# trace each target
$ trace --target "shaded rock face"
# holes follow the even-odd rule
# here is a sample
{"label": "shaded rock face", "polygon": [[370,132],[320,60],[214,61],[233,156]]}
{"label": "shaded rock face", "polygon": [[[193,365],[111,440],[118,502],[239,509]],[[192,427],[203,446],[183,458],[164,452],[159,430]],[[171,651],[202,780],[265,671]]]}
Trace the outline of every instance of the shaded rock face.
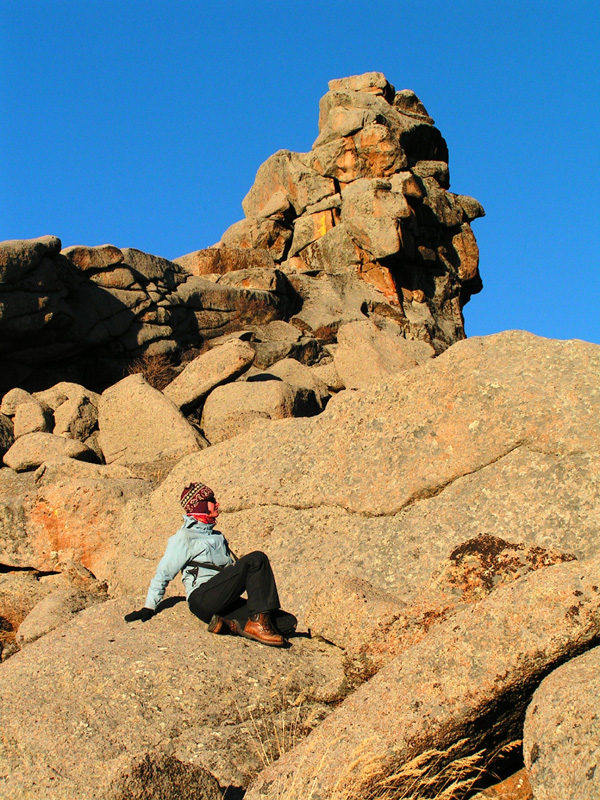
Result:
{"label": "shaded rock face", "polygon": [[102,389],[119,379],[130,361],[143,354],[178,359],[184,350],[248,325],[265,325],[274,320],[287,320],[318,341],[334,341],[339,325],[379,313],[394,321],[401,336],[430,343],[438,353],[465,336],[462,307],[480,287],[478,247],[469,223],[485,212],[475,199],[449,192],[448,147],[418,98],[411,91],[396,92],[380,72],[330,82],[330,91],[320,100],[319,135],[310,153],[277,152],[259,168],[255,182],[242,204],[247,217],[227,230],[216,245],[169,260],[130,247],[73,245],[62,249],[56,236],[0,242],[0,392],[18,386],[41,390],[62,378]]}
{"label": "shaded rock face", "polygon": [[289,273],[315,271],[356,274],[376,287],[397,310],[408,336],[435,343],[437,351],[464,337],[462,307],[482,286],[478,269],[478,248],[469,222],[485,213],[476,199],[449,192],[448,153],[446,143],[416,95],[408,90],[397,92],[380,72],[329,81],[329,92],[320,100],[319,135],[309,154],[280,150],[259,168],[255,182],[242,204],[247,218],[231,226],[221,237],[226,247],[266,249],[283,270]]}
{"label": "shaded rock face", "polygon": [[[262,269],[272,275],[260,290],[247,285],[220,285],[192,274],[176,263],[132,248],[72,246],[62,250],[59,238],[46,236],[38,239],[0,243],[0,358],[2,365],[0,389],[4,391],[28,381],[37,388],[44,388],[52,382],[44,377],[49,371],[56,380],[56,364],[62,364],[62,376],[75,375],[77,380],[98,385],[120,378],[118,367],[143,353],[151,355],[172,355],[184,347],[238,328],[241,320],[251,317],[261,322],[282,318],[294,292],[283,276],[277,281],[274,270]],[[238,268],[246,267],[248,259],[238,259]],[[67,359],[70,365],[69,371],[63,366]]]}
{"label": "shaded rock face", "polygon": [[[597,647],[587,653],[571,660],[551,673],[538,687],[527,710],[523,740],[525,763],[536,800],[569,800],[576,797],[580,800],[592,800],[600,795],[600,648]],[[570,610],[570,617],[577,618],[581,613],[584,603],[584,595],[576,595]]]}

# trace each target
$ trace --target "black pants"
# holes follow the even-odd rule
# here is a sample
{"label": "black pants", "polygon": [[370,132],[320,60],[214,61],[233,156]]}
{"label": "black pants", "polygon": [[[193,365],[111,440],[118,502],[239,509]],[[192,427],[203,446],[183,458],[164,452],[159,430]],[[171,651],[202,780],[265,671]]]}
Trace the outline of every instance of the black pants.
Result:
{"label": "black pants", "polygon": [[[235,620],[243,626],[250,615],[275,611],[281,607],[273,573],[268,557],[259,550],[241,557],[235,564],[227,567],[192,592],[188,600],[190,610],[205,622],[209,622],[211,617],[216,614]],[[247,600],[242,598],[243,592],[247,592]]]}

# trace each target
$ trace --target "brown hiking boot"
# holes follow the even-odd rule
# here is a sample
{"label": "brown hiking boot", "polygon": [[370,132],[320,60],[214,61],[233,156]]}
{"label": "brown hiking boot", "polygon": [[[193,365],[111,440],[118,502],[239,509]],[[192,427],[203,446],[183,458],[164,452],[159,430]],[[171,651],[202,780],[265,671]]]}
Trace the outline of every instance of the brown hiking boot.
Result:
{"label": "brown hiking boot", "polygon": [[240,632],[237,623],[233,620],[229,620],[216,614],[214,614],[208,624],[208,632],[216,634],[228,632],[237,636]]}
{"label": "brown hiking boot", "polygon": [[241,632],[240,630],[241,635],[247,638],[253,639],[263,644],[271,646],[282,646],[287,643],[284,638],[273,630],[268,613],[261,613],[259,614],[251,615],[248,621]]}

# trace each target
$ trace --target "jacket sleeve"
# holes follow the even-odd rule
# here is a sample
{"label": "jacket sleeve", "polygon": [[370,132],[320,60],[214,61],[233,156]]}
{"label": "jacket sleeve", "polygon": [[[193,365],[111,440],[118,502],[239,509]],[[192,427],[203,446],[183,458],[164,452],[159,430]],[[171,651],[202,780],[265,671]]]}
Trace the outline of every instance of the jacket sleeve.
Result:
{"label": "jacket sleeve", "polygon": [[175,578],[178,573],[185,565],[189,559],[188,553],[184,543],[177,534],[169,539],[165,552],[158,565],[155,574],[150,583],[145,603],[145,607],[155,609],[162,599],[164,595],[168,583]]}

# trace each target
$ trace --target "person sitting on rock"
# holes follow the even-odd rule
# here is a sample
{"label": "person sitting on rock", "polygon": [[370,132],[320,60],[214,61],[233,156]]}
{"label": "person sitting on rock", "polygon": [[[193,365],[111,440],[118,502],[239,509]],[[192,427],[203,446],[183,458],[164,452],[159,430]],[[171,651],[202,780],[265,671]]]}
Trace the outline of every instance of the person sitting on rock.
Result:
{"label": "person sitting on rock", "polygon": [[[144,608],[126,615],[126,622],[138,620],[145,622],[153,617],[169,583],[181,571],[190,611],[208,624],[208,632],[215,633],[229,632],[271,646],[283,646],[287,643],[282,633],[289,635],[295,630],[295,616],[279,611],[280,603],[274,576],[268,557],[260,551],[252,552],[236,560],[223,534],[213,528],[219,513],[219,505],[211,488],[201,483],[190,483],[182,492],[180,502],[185,514],[183,526],[168,540],[167,547],[149,587]],[[280,630],[275,630],[271,615],[277,613],[276,620]],[[247,600],[241,597],[247,592]]]}

